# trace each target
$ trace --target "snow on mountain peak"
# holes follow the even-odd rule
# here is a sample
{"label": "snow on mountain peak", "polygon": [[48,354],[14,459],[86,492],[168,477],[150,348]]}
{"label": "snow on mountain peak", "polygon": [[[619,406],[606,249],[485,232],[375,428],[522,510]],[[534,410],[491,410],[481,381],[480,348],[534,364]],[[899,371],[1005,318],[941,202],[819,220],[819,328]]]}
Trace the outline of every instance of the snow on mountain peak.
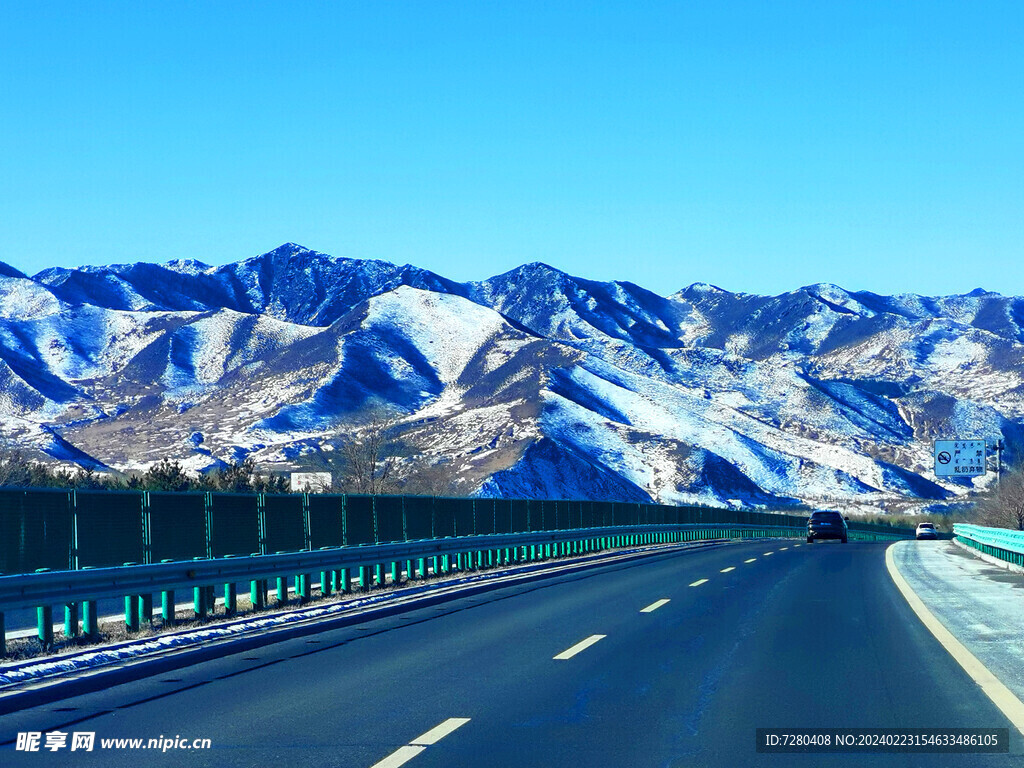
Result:
{"label": "snow on mountain peak", "polygon": [[400,286],[394,290],[369,299],[364,327],[376,331],[385,337],[399,337],[410,343],[431,365],[441,382],[449,384],[457,380],[469,361],[489,339],[501,331],[512,329],[500,314],[461,297],[427,291],[407,286]]}
{"label": "snow on mountain peak", "polygon": [[589,497],[782,504],[798,498],[907,503],[962,494],[971,483],[932,480],[928,471],[931,439],[968,428],[1003,436],[1010,453],[1024,448],[1024,300],[983,291],[952,297],[882,296],[820,282],[776,297],[732,292],[698,281],[667,299],[630,283],[589,281],[536,261],[479,282],[457,283],[415,266],[330,256],[287,242],[266,254],[216,268],[193,259],[73,269],[52,268],[29,278],[0,264],[0,431],[29,419],[61,437],[44,443],[54,457],[72,450],[112,466],[142,466],[165,455],[194,461],[197,446],[188,436],[201,433],[204,463],[249,454],[280,469],[297,464],[303,446],[343,437],[366,404],[380,400],[402,416],[402,429],[421,430],[428,457],[465,492],[584,495]]}

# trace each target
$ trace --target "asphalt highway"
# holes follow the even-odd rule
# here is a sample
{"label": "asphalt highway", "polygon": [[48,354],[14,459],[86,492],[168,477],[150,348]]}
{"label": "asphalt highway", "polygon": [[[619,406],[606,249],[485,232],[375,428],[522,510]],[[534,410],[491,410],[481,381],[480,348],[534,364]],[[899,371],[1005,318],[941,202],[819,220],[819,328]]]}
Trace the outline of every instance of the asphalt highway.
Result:
{"label": "asphalt highway", "polygon": [[[611,566],[501,590],[260,649],[6,716],[0,722],[0,764],[7,766],[340,766],[355,768],[494,766],[891,766],[1020,766],[1024,752],[1021,736],[913,614],[885,569],[885,543],[746,542]],[[1011,754],[757,754],[756,728],[1011,728]],[[95,732],[94,751],[16,752],[17,732]],[[210,749],[103,749],[101,738],[210,739]]]}

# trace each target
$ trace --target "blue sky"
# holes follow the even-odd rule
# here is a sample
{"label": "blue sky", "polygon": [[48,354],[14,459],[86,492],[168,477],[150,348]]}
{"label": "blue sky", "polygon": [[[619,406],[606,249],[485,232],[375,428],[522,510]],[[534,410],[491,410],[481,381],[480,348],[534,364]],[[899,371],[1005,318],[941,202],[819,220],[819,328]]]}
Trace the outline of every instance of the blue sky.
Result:
{"label": "blue sky", "polygon": [[594,279],[624,279],[666,294],[698,280],[746,292],[778,293],[814,282],[833,282],[852,290],[949,294],[980,287],[1024,296],[1024,5],[1019,2],[603,2],[45,3],[8,0],[0,5],[0,259],[30,274],[47,266],[197,258],[215,264],[247,258],[290,240],[334,255],[417,264],[458,280],[479,279],[534,259]]}

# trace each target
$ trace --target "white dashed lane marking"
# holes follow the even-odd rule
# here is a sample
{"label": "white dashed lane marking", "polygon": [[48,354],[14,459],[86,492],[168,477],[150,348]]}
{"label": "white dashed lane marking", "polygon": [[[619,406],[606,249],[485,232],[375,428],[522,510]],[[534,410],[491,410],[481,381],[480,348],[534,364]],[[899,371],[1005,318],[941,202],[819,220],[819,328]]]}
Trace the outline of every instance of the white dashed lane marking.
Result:
{"label": "white dashed lane marking", "polygon": [[689,586],[692,587],[696,587],[701,585],[707,582],[709,580],[705,578],[706,579],[701,579],[690,584]]}
{"label": "white dashed lane marking", "polygon": [[382,760],[372,766],[372,768],[397,768],[403,765],[426,749],[426,747],[414,746],[403,746]]}
{"label": "white dashed lane marking", "polygon": [[450,718],[419,737],[411,741],[409,745],[420,746],[427,746],[432,745],[469,721],[469,718]]}
{"label": "white dashed lane marking", "polygon": [[372,766],[372,768],[398,768],[427,749],[458,728],[469,722],[470,718],[449,718],[404,746],[400,748]]}
{"label": "white dashed lane marking", "polygon": [[639,612],[644,613],[650,613],[656,610],[671,601],[668,599],[660,599],[644,608]]}
{"label": "white dashed lane marking", "polygon": [[556,660],[562,660],[569,659],[606,637],[606,635],[595,634],[589,637],[553,657]]}

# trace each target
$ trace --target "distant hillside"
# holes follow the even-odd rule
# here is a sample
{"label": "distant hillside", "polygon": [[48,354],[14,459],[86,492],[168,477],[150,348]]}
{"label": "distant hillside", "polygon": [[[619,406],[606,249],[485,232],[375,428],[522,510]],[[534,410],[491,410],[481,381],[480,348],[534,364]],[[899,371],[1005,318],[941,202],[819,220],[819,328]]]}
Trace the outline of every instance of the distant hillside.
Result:
{"label": "distant hillside", "polygon": [[142,468],[167,455],[195,469],[252,455],[265,469],[303,466],[303,455],[324,442],[346,437],[371,406],[387,406],[413,450],[399,468],[460,493],[766,505],[808,503],[887,508],[954,499],[973,488],[969,480],[938,482],[931,474],[931,440],[950,436],[1003,438],[1011,460],[1024,447],[1024,299],[979,291],[950,297],[884,296],[815,284],[775,297],[732,293],[698,282],[666,298],[630,283],[588,281],[535,262],[481,282],[458,283],[411,265],[334,258],[290,243],[262,256],[216,268],[194,261],[46,270],[30,278],[0,262],[0,435],[52,458],[97,467]]}

